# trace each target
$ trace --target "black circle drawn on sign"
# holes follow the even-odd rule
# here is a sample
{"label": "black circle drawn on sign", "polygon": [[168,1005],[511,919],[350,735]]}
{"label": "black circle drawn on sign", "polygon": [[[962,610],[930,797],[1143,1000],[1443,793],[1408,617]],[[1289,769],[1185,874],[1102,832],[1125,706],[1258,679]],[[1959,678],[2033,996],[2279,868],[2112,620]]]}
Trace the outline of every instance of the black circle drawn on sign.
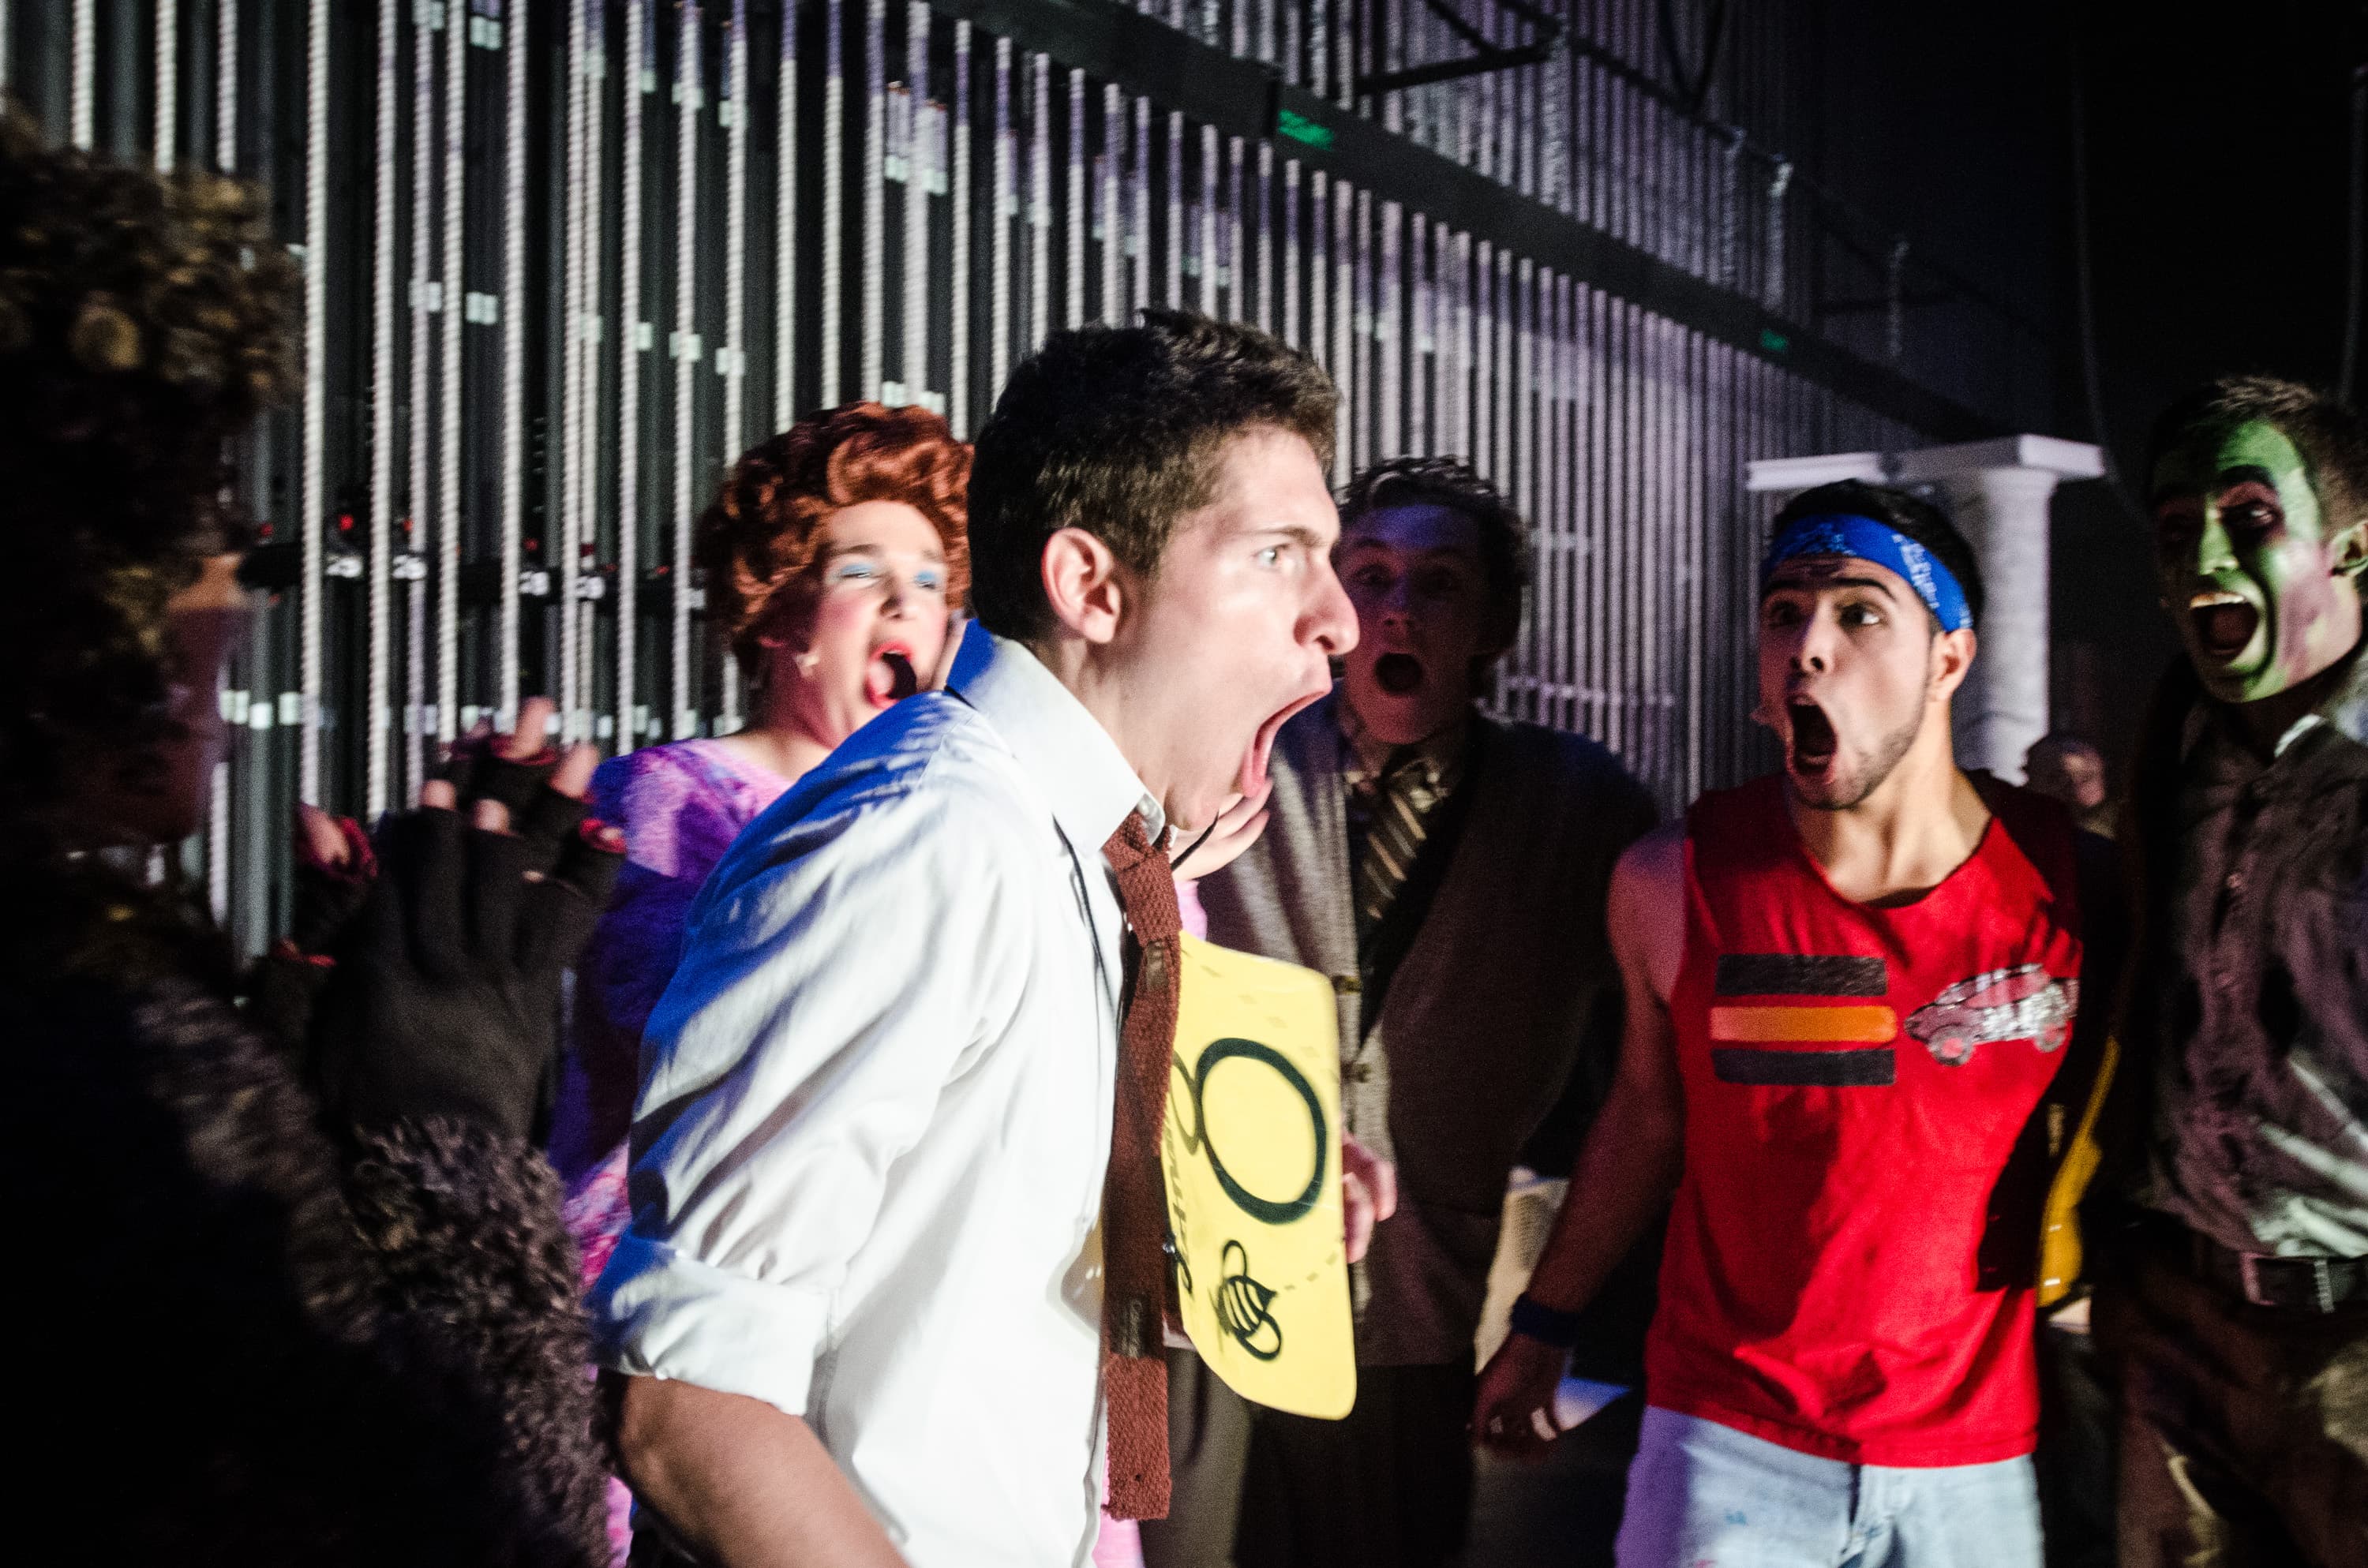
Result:
{"label": "black circle drawn on sign", "polygon": [[[1287,1224],[1312,1210],[1323,1189],[1327,1160],[1327,1131],[1322,1107],[1311,1084],[1280,1051],[1264,1043],[1239,1038],[1222,1038],[1212,1042],[1201,1055],[1191,1084],[1195,1127],[1212,1169],[1224,1191],[1235,1205],[1253,1218],[1270,1225]],[[1250,1192],[1226,1170],[1206,1125],[1202,1099],[1206,1082],[1215,1064],[1235,1058],[1258,1062],[1281,1076],[1302,1097],[1311,1124],[1315,1154],[1315,1166],[1305,1189],[1294,1199],[1278,1202]]]}

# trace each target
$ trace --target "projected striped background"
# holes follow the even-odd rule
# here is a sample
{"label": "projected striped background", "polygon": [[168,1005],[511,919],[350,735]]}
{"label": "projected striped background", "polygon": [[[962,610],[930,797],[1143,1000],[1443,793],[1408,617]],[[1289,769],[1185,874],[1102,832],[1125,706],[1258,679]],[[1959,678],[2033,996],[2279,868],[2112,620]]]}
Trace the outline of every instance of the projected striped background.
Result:
{"label": "projected striped background", "polygon": [[[558,699],[564,735],[619,749],[734,725],[739,696],[706,639],[688,529],[731,456],[803,412],[860,396],[930,404],[970,433],[1010,366],[1052,329],[1170,302],[1259,324],[1315,352],[1347,390],[1339,472],[1396,452],[1466,453],[1536,520],[1538,595],[1497,697],[1504,710],[1592,733],[1616,747],[1668,806],[1751,770],[1748,576],[1761,516],[1740,484],[1748,459],[1916,442],[1912,432],[1782,363],[1788,328],[1736,343],[1614,290],[1569,256],[1433,205],[1427,188],[1375,190],[1326,170],[1321,117],[1221,127],[1178,108],[1201,85],[1157,49],[1103,77],[1035,47],[1095,0],[801,0],[792,20],[767,0],[0,0],[0,79],[56,138],[163,165],[200,163],[267,181],[306,275],[305,399],[251,442],[241,478],[279,584],[221,699],[240,728],[206,834],[182,858],[246,949],[259,949],[280,922],[289,804],[299,796],[366,815],[408,797],[441,740],[540,691]],[[1568,40],[1543,62],[1376,95],[1360,85],[1476,47],[1417,0],[1214,0],[1127,20],[1185,47],[1268,64],[1300,98],[1473,172],[1554,224],[1577,224],[1776,322],[1804,310],[1791,166],[1705,128],[1640,85],[1656,47],[1650,0],[1555,0]],[[1758,23],[1732,40],[1711,110],[1780,125],[1788,90],[1782,37]],[[1464,29],[1508,49],[1542,35],[1488,0],[1462,0]]]}

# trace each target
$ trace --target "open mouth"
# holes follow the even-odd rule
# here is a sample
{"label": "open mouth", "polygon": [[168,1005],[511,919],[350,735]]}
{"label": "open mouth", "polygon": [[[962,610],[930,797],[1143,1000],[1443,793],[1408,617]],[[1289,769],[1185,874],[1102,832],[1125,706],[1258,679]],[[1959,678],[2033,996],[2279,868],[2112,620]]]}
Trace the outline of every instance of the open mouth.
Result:
{"label": "open mouth", "polygon": [[888,643],[875,649],[866,670],[865,683],[867,698],[877,707],[884,708],[913,695],[919,689],[919,680],[908,649],[898,643]]}
{"label": "open mouth", "polygon": [[2260,621],[2260,610],[2241,596],[2226,592],[2204,592],[2192,597],[2188,611],[2199,645],[2214,658],[2224,661],[2234,658],[2251,642]]}
{"label": "open mouth", "polygon": [[1393,652],[1381,654],[1375,661],[1373,668],[1376,680],[1385,693],[1395,696],[1408,695],[1419,687],[1423,681],[1424,670],[1421,662],[1413,654]]}
{"label": "open mouth", "polygon": [[1832,722],[1815,701],[1796,700],[1788,704],[1790,748],[1793,767],[1806,771],[1820,771],[1832,762],[1839,747]]}
{"label": "open mouth", "polygon": [[1279,731],[1290,719],[1325,695],[1326,687],[1296,699],[1273,714],[1259,726],[1245,756],[1236,782],[1237,791],[1246,796],[1259,793],[1267,784],[1269,760]]}

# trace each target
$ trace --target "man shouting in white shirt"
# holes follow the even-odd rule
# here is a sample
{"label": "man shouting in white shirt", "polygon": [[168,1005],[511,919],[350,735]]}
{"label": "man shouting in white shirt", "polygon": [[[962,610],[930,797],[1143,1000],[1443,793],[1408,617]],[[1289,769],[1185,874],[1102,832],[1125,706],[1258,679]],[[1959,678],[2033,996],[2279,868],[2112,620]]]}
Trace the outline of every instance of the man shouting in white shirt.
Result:
{"label": "man shouting in white shirt", "polygon": [[[741,833],[694,907],[683,963],[648,1025],[633,1136],[632,1221],[592,1297],[594,1328],[618,1398],[618,1448],[648,1530],[707,1564],[1038,1568],[1088,1560],[1099,1494],[1096,1463],[1108,1358],[1116,1496],[1156,1512],[1166,1494],[1165,1451],[1143,1455],[1144,1396],[1159,1397],[1157,1303],[1104,1318],[1101,1258],[1144,1257],[1143,1192],[1116,1190],[1144,1153],[1138,1134],[1112,1135],[1147,1112],[1120,1051],[1128,931],[1106,846],[1187,843],[1236,794],[1257,794],[1281,723],[1329,689],[1328,658],[1354,644],[1356,618],[1328,563],[1338,524],[1326,483],[1338,394],[1315,363],[1262,333],[1180,314],[1148,312],[1144,326],[1060,333],[1017,369],[977,441],[968,517],[975,619],[943,692],[905,701],[867,726]],[[1347,1155],[1351,1256],[1391,1201],[1387,1168]],[[1146,963],[1137,994],[1167,983]]]}

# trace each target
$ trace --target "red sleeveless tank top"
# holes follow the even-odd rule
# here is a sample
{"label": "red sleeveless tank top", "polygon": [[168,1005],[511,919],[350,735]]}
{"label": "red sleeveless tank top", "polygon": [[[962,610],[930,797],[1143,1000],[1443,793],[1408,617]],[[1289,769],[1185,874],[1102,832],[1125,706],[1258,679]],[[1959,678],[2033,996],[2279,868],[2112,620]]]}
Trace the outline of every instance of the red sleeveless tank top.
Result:
{"label": "red sleeveless tank top", "polygon": [[1786,809],[1779,776],[1700,800],[1687,819],[1687,945],[1670,1004],[1685,1103],[1684,1169],[1671,1219],[1646,1361],[1650,1402],[1823,1458],[1894,1466],[1966,1465],[2023,1456],[2034,1447],[2038,1407],[2030,1291],[1976,1290],[1976,1257],[1993,1189],[2059,1062],[2072,1025],[2080,954],[2071,824],[2053,801],[2003,787],[1985,790],[1995,815],[1972,857],[1916,903],[1881,910],[1841,898],[1804,851]]}

